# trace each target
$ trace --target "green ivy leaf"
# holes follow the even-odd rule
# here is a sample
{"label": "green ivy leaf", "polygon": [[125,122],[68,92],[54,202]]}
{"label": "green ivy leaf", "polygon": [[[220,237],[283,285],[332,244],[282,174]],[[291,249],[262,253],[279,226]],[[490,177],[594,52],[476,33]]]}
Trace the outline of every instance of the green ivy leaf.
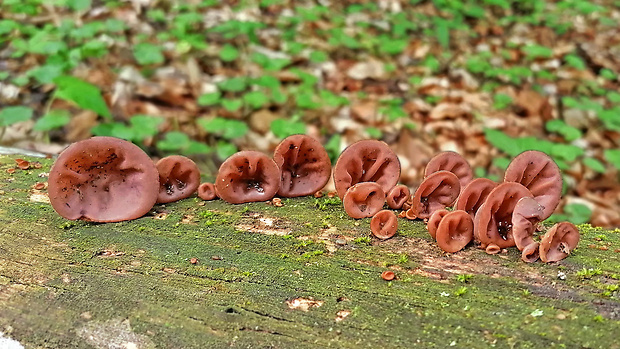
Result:
{"label": "green ivy leaf", "polygon": [[161,117],[155,117],[147,115],[135,115],[130,118],[129,121],[134,134],[133,141],[142,141],[147,138],[155,136],[159,133],[159,127],[165,120]]}
{"label": "green ivy leaf", "polygon": [[258,109],[262,107],[269,102],[269,98],[268,97],[264,92],[260,91],[251,91],[253,92],[246,93],[243,97],[244,102],[251,107],[255,109]]}
{"label": "green ivy leaf", "polygon": [[185,133],[176,131],[172,131],[166,133],[163,139],[159,141],[156,145],[159,150],[166,151],[180,151],[187,148],[192,144],[189,138]]}
{"label": "green ivy leaf", "polygon": [[504,132],[497,130],[486,128],[484,131],[486,140],[492,145],[509,155],[514,157],[514,156],[518,155],[521,151],[514,138],[507,136]]}
{"label": "green ivy leaf", "polygon": [[63,71],[63,67],[59,65],[47,64],[46,65],[40,66],[33,69],[28,72],[27,75],[34,78],[38,82],[41,84],[47,84],[53,82],[54,79],[61,75]]}
{"label": "green ivy leaf", "polygon": [[242,77],[236,77],[220,82],[218,85],[219,88],[224,91],[235,92],[240,92],[246,89],[247,87],[247,83],[246,78]]}
{"label": "green ivy leaf", "polygon": [[583,160],[583,164],[591,169],[596,172],[600,173],[604,173],[606,169],[603,163],[598,160],[594,158],[584,158]]}
{"label": "green ivy leaf", "polygon": [[58,128],[62,127],[68,124],[70,120],[70,115],[68,111],[64,110],[51,110],[45,115],[37,120],[33,128],[34,130],[39,131],[47,131]]}
{"label": "green ivy leaf", "polygon": [[197,121],[198,125],[208,132],[213,134],[217,134],[221,135],[224,139],[234,139],[239,138],[244,136],[248,133],[249,129],[246,123],[238,120],[234,120],[221,117],[217,117],[210,119],[198,119]]}
{"label": "green ivy leaf", "polygon": [[620,170],[620,149],[606,149],[608,150],[604,150],[604,157],[606,161],[612,165],[617,169]]}
{"label": "green ivy leaf", "polygon": [[143,65],[158,64],[162,64],[164,61],[164,57],[162,51],[161,46],[156,45],[148,43],[140,43],[134,46],[133,54],[138,64]]}
{"label": "green ivy leaf", "polygon": [[306,134],[306,127],[305,123],[298,121],[297,122],[294,118],[290,120],[286,119],[277,119],[273,121],[270,126],[271,131],[279,138],[283,139],[291,135],[298,134]]}
{"label": "green ivy leaf", "polygon": [[60,76],[53,80],[57,87],[54,97],[73,102],[83,109],[91,110],[100,115],[110,120],[112,116],[105,101],[102,96],[100,90],[94,85],[87,82],[71,76]]}
{"label": "green ivy leaf", "polygon": [[220,51],[220,58],[222,61],[229,62],[236,60],[239,56],[240,55],[239,50],[235,47],[229,44],[225,44]]}
{"label": "green ivy leaf", "polygon": [[31,119],[33,115],[33,111],[31,108],[22,106],[14,106],[12,107],[6,107],[0,111],[0,126],[4,127],[9,126],[18,122],[26,121]]}
{"label": "green ivy leaf", "polygon": [[221,92],[217,91],[216,92],[203,94],[199,97],[197,101],[198,105],[203,106],[208,106],[215,105],[219,103],[221,99]]}

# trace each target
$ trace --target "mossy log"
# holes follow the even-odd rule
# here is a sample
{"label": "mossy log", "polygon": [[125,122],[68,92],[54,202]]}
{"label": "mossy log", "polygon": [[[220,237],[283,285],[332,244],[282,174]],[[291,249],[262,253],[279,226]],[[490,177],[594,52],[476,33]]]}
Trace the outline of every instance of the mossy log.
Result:
{"label": "mossy log", "polygon": [[[0,332],[29,348],[442,348],[619,348],[620,308],[618,285],[620,270],[620,232],[581,226],[582,239],[579,246],[566,260],[555,264],[523,263],[516,248],[495,256],[473,247],[454,254],[443,253],[432,240],[422,222],[400,220],[397,236],[385,242],[370,238],[369,219],[354,220],[346,216],[338,199],[316,198],[282,199],[282,208],[262,203],[231,205],[221,201],[204,202],[196,198],[154,207],[151,214],[134,221],[104,224],[68,221],[58,216],[46,201],[45,190],[32,189],[50,167],[52,160],[44,160],[42,169],[6,171],[15,167],[14,157],[0,157]],[[389,282],[380,277],[382,270],[393,270],[398,278]]]}

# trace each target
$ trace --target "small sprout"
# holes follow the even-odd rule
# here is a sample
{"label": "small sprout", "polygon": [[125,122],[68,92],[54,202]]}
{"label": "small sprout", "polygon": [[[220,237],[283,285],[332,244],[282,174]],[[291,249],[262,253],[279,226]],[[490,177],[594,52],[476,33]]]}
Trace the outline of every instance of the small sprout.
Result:
{"label": "small sprout", "polygon": [[524,289],[522,292],[523,296],[527,296],[531,295],[531,293],[528,289]]}
{"label": "small sprout", "polygon": [[381,273],[381,277],[383,280],[390,281],[394,279],[395,277],[395,273],[392,271],[387,270]]}
{"label": "small sprout", "polygon": [[601,323],[605,321],[604,320],[603,316],[599,314],[599,315],[594,316],[593,321]]}
{"label": "small sprout", "polygon": [[588,268],[590,269],[583,268],[583,269],[577,272],[576,274],[579,278],[584,279],[590,279],[595,276],[600,275],[602,274],[602,270],[598,268],[594,269],[592,268]]}
{"label": "small sprout", "polygon": [[363,244],[370,245],[371,243],[371,238],[366,236],[362,237],[359,237],[355,239],[354,238],[354,243],[359,244]]}
{"label": "small sprout", "polygon": [[529,314],[533,317],[539,317],[543,315],[543,311],[539,309],[537,309],[532,312]]}
{"label": "small sprout", "polygon": [[291,257],[287,254],[285,253],[283,253],[279,255],[279,258],[284,259]]}
{"label": "small sprout", "polygon": [[470,281],[474,276],[475,275],[469,274],[460,274],[456,276],[457,281],[464,283],[466,283]]}
{"label": "small sprout", "polygon": [[399,257],[399,259],[397,261],[398,264],[406,264],[409,260],[408,255],[405,254],[401,254]]}
{"label": "small sprout", "polygon": [[463,286],[459,288],[459,289],[455,291],[455,295],[457,296],[461,296],[467,293],[468,289],[466,286]]}

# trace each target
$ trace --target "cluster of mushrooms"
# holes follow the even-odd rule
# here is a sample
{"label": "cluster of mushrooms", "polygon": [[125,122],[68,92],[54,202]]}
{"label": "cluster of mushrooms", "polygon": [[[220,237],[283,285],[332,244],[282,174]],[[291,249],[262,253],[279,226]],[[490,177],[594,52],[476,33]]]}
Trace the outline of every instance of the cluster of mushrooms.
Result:
{"label": "cluster of mushrooms", "polygon": [[[565,222],[557,224],[545,233],[540,243],[533,239],[539,223],[550,216],[560,201],[562,178],[558,167],[546,154],[535,151],[524,152],[513,160],[506,171],[503,184],[483,178],[474,179],[470,166],[462,156],[453,152],[443,152],[434,157],[426,167],[424,180],[412,196],[405,185],[398,184],[401,169],[399,159],[386,143],[375,140],[362,140],[351,145],[342,152],[333,170],[334,186],[347,214],[353,218],[371,217],[371,230],[378,239],[388,239],[397,231],[397,217],[393,210],[403,210],[398,217],[426,220],[429,232],[444,251],[452,253],[457,252],[473,241],[489,253],[497,253],[508,247],[515,246],[522,251],[522,259],[527,262],[542,261],[551,262],[566,258],[579,242],[579,231],[573,224]],[[187,157],[175,155],[166,157],[155,163],[137,146],[130,142],[111,137],[95,137],[72,144],[59,155],[50,172],[48,192],[52,206],[62,217],[73,220],[79,219],[98,222],[115,222],[139,218],[149,212],[156,203],[168,203],[189,197],[196,192],[204,201],[219,198],[234,204],[249,202],[268,201],[275,197],[297,197],[315,194],[325,186],[332,174],[330,159],[321,143],[307,135],[293,135],[283,140],[275,149],[273,159],[260,152],[243,150],[231,156],[221,165],[214,183],[200,183],[200,173],[195,163]],[[383,210],[386,203],[391,210]]]}

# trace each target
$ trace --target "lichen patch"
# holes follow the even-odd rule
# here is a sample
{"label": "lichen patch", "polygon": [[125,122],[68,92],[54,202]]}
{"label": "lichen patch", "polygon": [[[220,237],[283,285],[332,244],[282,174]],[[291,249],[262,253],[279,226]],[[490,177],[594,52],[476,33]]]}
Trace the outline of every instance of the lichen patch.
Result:
{"label": "lichen patch", "polygon": [[155,348],[154,343],[146,336],[134,333],[131,328],[129,320],[114,319],[106,322],[89,322],[83,327],[77,330],[77,334],[88,342],[92,346],[99,349],[148,349]]}
{"label": "lichen patch", "polygon": [[303,298],[299,297],[301,298],[296,298],[291,300],[287,300],[286,303],[288,305],[289,309],[305,311],[307,312],[311,308],[317,308],[323,305],[324,301],[316,300],[310,297],[308,298]]}

